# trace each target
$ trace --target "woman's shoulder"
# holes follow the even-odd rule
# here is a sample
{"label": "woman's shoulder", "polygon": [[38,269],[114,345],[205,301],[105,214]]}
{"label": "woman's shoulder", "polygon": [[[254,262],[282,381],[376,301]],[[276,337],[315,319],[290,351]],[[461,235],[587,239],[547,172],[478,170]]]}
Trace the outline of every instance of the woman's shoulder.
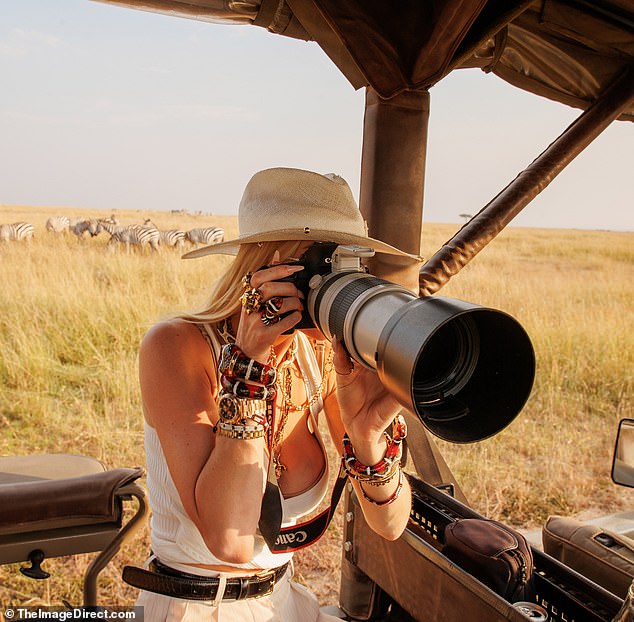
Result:
{"label": "woman's shoulder", "polygon": [[175,416],[191,407],[191,412],[197,412],[210,406],[215,388],[214,380],[215,376],[214,364],[209,349],[196,325],[183,319],[169,319],[156,324],[149,329],[142,340],[139,355],[139,375],[145,416],[149,426],[159,429],[163,426],[172,424]]}
{"label": "woman's shoulder", "polygon": [[173,318],[159,322],[151,327],[144,336],[141,345],[141,352],[169,355],[175,355],[178,353],[191,353],[204,347],[205,343],[197,326],[193,323],[180,318]]}

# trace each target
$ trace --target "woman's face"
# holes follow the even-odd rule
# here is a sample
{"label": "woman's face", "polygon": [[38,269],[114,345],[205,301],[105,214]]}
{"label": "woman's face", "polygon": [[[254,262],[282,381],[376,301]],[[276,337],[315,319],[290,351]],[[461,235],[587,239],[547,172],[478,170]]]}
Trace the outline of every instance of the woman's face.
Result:
{"label": "woman's face", "polygon": [[[300,241],[295,251],[291,253],[291,255],[285,258],[281,258],[281,262],[288,261],[296,261],[300,259],[308,249],[314,245],[315,241]],[[306,329],[302,329],[302,332],[307,335],[310,339],[321,340],[325,339],[324,334],[316,327],[314,328]]]}
{"label": "woman's face", "polygon": [[304,254],[314,243],[313,241],[300,241],[297,248],[290,256],[286,258],[282,258],[282,261],[296,261],[300,259]]}

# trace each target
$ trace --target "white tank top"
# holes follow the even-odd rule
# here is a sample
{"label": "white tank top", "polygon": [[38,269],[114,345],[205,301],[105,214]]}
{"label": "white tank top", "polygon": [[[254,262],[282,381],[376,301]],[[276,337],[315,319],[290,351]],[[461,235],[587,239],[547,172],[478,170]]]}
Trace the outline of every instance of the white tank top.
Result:
{"label": "white tank top", "polygon": [[[184,564],[228,565],[211,554],[196,526],[186,512],[170,473],[156,430],[146,422],[144,428],[148,497],[152,513],[150,521],[152,551],[164,564],[179,567]],[[282,497],[283,520],[282,527],[297,524],[297,520],[316,509],[323,499],[327,491],[329,470],[327,456],[318,426],[318,417],[323,408],[323,401],[320,397],[310,408],[309,423],[324,453],[326,467],[317,483],[302,494],[286,499]],[[298,344],[297,359],[306,387],[306,393],[309,401],[321,385],[321,370],[307,336],[297,332]],[[272,568],[283,564],[291,559],[292,553],[273,554],[257,531],[253,557],[249,562],[232,565],[238,569]],[[208,329],[213,344],[220,346],[212,331]],[[219,351],[213,348],[216,359]]]}

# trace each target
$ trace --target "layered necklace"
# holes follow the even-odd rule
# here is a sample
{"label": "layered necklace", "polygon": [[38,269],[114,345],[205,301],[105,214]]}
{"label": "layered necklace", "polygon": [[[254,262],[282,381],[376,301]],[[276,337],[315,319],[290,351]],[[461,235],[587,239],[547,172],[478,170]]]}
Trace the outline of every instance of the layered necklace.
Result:
{"label": "layered necklace", "polygon": [[309,400],[308,396],[302,405],[297,405],[291,400],[292,384],[292,368],[296,358],[297,350],[297,336],[295,336],[283,362],[278,367],[278,380],[276,385],[281,396],[281,414],[280,421],[272,442],[272,458],[274,463],[276,476],[278,480],[287,468],[281,461],[281,446],[285,428],[290,412],[304,412],[309,409],[320,399],[328,377],[333,365],[333,351],[331,350],[323,372],[320,384]]}
{"label": "layered necklace", "polygon": [[296,411],[301,410],[291,402],[290,398],[292,383],[292,374],[291,369],[296,359],[297,347],[297,337],[295,336],[282,362],[276,366],[278,371],[278,379],[276,383],[277,388],[281,396],[281,416],[272,439],[271,450],[272,459],[274,464],[276,477],[279,479],[285,470],[287,470],[287,466],[281,462],[281,445],[283,440],[285,429],[291,410]]}

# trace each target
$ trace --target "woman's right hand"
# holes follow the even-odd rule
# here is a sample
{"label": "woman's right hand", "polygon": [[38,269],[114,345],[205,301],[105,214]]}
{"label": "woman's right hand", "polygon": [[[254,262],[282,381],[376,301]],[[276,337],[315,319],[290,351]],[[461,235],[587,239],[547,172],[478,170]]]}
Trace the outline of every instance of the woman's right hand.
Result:
{"label": "woman's right hand", "polygon": [[[303,266],[283,264],[278,264],[258,271],[252,274],[250,281],[252,287],[260,291],[265,302],[277,297],[281,298],[279,315],[283,317],[275,324],[265,325],[259,311],[249,313],[242,307],[236,335],[236,344],[245,355],[263,363],[268,361],[271,347],[281,334],[293,328],[301,319],[304,306],[302,300],[304,296],[293,283],[280,280],[304,269]],[[276,251],[273,261],[273,265],[279,263],[279,255]]]}

